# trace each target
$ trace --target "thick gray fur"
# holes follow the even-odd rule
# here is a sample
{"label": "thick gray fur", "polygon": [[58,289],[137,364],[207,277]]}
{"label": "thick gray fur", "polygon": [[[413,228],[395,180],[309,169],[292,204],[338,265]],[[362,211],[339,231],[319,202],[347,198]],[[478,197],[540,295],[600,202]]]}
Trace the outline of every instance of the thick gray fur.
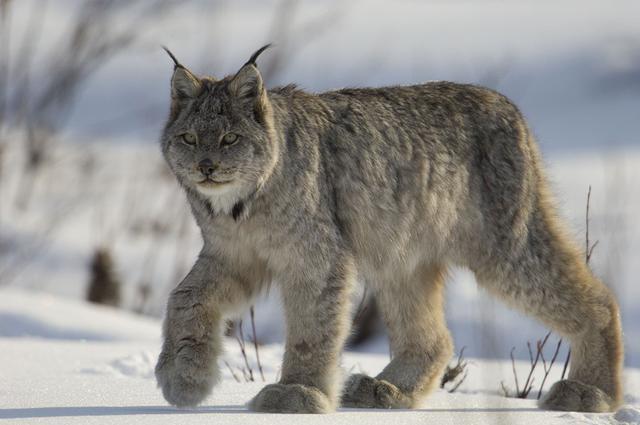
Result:
{"label": "thick gray fur", "polygon": [[[594,276],[558,218],[545,176],[537,145],[521,113],[506,97],[483,87],[438,81],[414,86],[350,89],[311,94],[291,86],[266,90],[256,64],[248,62],[235,75],[221,79],[199,77],[180,65],[174,69],[171,112],[161,139],[163,154],[185,191],[205,244],[190,274],[171,292],[164,327],[165,340],[155,373],[167,401],[180,407],[201,404],[218,378],[216,359],[221,350],[220,332],[224,317],[240,310],[273,281],[280,286],[287,320],[286,348],[279,383],[266,386],[249,404],[252,410],[270,412],[330,412],[341,403],[348,407],[414,408],[437,383],[453,349],[443,312],[443,291],[447,268],[455,264],[473,270],[479,285],[516,308],[536,318],[572,342],[572,357],[569,379],[553,385],[540,406],[557,410],[610,411],[622,402],[621,373],[623,352],[618,308],[611,291]],[[338,370],[341,350],[349,329],[349,295],[357,278],[367,283],[376,298],[390,333],[393,359],[376,378],[356,374],[349,378],[342,392]],[[212,165],[205,170],[197,165],[206,158]]]}

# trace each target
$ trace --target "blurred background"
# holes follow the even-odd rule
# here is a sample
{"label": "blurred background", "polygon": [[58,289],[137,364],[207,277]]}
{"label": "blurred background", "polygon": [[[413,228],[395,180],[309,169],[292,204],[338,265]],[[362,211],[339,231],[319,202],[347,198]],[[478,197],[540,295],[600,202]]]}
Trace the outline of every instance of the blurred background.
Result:
{"label": "blurred background", "polygon": [[[621,304],[628,365],[640,367],[640,260],[640,190],[640,3],[636,1],[459,0],[401,1],[278,0],[268,1],[74,0],[0,0],[0,288],[19,288],[92,301],[160,318],[169,292],[189,270],[201,246],[201,239],[182,193],[163,162],[157,140],[168,112],[171,61],[159,46],[167,45],[182,62],[196,72],[220,77],[235,72],[260,45],[275,43],[258,61],[269,87],[291,83],[313,92],[349,87],[413,84],[437,79],[481,84],[506,94],[520,107],[538,137],[563,216],[585,251],[596,243],[589,264],[617,294]],[[485,295],[467,271],[453,269],[447,292],[447,317],[458,351],[465,346],[467,356],[508,358],[513,346],[515,357],[528,358],[526,343],[544,337],[546,329]],[[353,298],[355,326],[349,349],[386,353],[387,339],[377,317],[374,301],[360,288]],[[279,342],[283,337],[283,319],[277,290],[255,302],[256,337],[259,343]],[[38,328],[6,322],[0,310],[0,333],[38,335]],[[587,192],[591,190],[587,246]],[[230,323],[228,333],[237,332],[239,321]]]}

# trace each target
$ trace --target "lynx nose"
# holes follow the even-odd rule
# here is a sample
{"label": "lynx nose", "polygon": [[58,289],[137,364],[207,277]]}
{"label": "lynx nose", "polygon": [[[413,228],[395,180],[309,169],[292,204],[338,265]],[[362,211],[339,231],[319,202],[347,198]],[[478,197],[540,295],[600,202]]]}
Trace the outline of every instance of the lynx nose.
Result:
{"label": "lynx nose", "polygon": [[209,158],[205,158],[198,163],[198,169],[203,175],[208,177],[209,176],[214,172],[216,167],[215,167],[213,163]]}

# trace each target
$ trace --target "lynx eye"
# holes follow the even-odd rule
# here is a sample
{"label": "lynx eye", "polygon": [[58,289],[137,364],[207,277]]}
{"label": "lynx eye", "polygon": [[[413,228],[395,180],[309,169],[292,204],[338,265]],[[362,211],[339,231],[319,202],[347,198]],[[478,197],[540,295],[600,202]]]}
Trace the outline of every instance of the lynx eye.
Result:
{"label": "lynx eye", "polygon": [[190,133],[185,133],[181,135],[181,138],[184,143],[191,146],[195,145],[196,141],[196,137],[194,134]]}
{"label": "lynx eye", "polygon": [[221,143],[222,146],[228,146],[232,145],[238,141],[239,137],[237,134],[233,133],[228,133],[223,136]]}

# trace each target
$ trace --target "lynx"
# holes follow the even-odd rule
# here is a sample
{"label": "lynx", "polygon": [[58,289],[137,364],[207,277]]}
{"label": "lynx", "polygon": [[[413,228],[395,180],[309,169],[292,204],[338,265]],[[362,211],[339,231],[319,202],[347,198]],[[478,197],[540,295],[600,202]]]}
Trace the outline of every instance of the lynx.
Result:
{"label": "lynx", "polygon": [[[219,378],[217,359],[221,351],[221,326],[225,317],[238,312],[269,284],[280,285],[286,319],[286,347],[279,381],[265,386],[247,405],[256,412],[328,413],[339,406],[365,408],[413,408],[434,388],[452,354],[452,341],[443,315],[443,293],[447,268],[458,265],[472,271],[481,287],[570,340],[572,353],[569,377],[554,384],[539,405],[547,409],[601,412],[614,410],[622,401],[621,371],[623,354],[618,306],[609,289],[594,276],[557,217],[536,142],[519,109],[500,93],[473,85],[439,82],[396,87],[347,89],[313,94],[288,86],[267,90],[256,62],[266,45],[233,75],[221,79],[197,76],[176,60],[172,78],[170,114],[160,141],[164,157],[184,190],[204,240],[203,247],[191,271],[170,295],[163,328],[164,342],[156,368],[157,382],[169,404],[192,407],[204,401]],[[357,279],[365,282],[373,293],[390,334],[393,358],[376,378],[356,373],[342,382],[339,371],[341,350],[349,330],[350,294]]]}

